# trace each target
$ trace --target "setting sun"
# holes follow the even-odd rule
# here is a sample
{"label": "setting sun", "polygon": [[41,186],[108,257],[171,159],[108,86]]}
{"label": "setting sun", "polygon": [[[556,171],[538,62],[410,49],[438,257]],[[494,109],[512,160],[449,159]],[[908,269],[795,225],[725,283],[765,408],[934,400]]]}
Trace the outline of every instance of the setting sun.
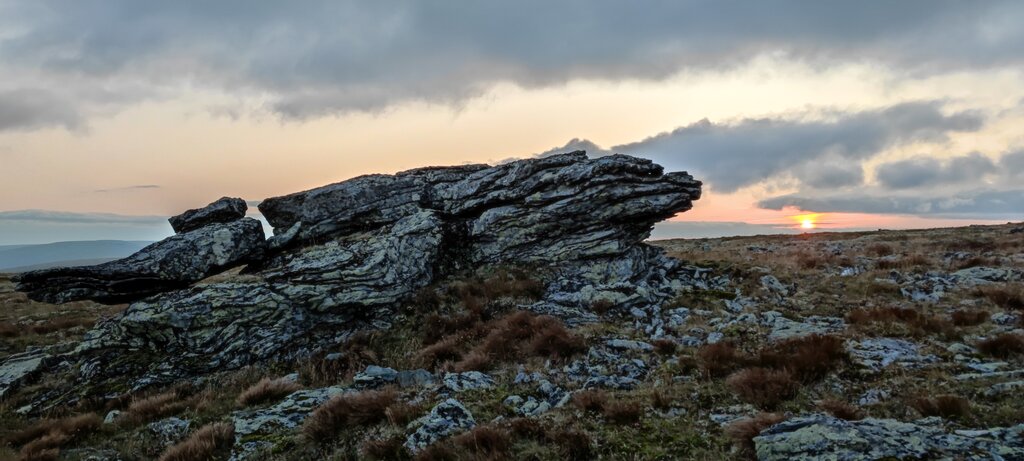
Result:
{"label": "setting sun", "polygon": [[810,218],[803,218],[801,221],[801,228],[806,229],[813,229],[815,226],[814,221]]}

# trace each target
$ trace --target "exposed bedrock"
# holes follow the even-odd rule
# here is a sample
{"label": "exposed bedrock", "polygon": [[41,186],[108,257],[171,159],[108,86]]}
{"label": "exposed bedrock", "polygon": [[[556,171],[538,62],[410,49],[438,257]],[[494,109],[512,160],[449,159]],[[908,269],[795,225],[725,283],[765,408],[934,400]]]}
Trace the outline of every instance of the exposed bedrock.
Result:
{"label": "exposed bedrock", "polygon": [[[261,202],[260,209],[275,228],[267,253],[230,281],[196,285],[134,302],[124,313],[97,326],[76,349],[80,383],[96,384],[129,379],[133,388],[272,359],[306,355],[343,339],[358,329],[386,327],[399,304],[421,288],[444,277],[482,268],[512,265],[529,267],[546,283],[547,295],[535,304],[522,307],[576,321],[594,317],[588,306],[598,298],[624,306],[657,305],[688,287],[700,286],[704,273],[665,256],[662,251],[644,244],[654,223],[689,209],[699,196],[701,183],[685,173],[666,173],[651,161],[620,155],[589,159],[582,151],[544,158],[523,160],[493,167],[480,165],[418,169],[392,175],[368,176]],[[54,301],[97,296],[96,287],[78,294],[63,280],[48,291],[28,282],[19,285]],[[193,257],[212,252],[213,242],[202,243],[187,236],[254,221],[247,219],[230,224],[211,224],[153,245],[167,245],[176,237],[196,244],[186,252]],[[201,268],[229,266],[229,264],[179,264],[181,271],[170,271],[176,290],[213,272]],[[185,254],[151,252],[152,274],[165,274],[162,266],[184,258]],[[138,267],[151,267],[133,262],[112,280],[139,277]],[[255,243],[231,248],[263,248]],[[62,269],[90,274],[90,269]],[[96,283],[104,290],[111,283]]]}
{"label": "exposed bedrock", "polygon": [[18,290],[25,292],[33,300],[57,304],[88,299],[103,303],[120,303],[141,299],[156,293],[185,288],[195,282],[229,268],[261,258],[265,245],[265,237],[260,222],[249,217],[229,223],[216,223],[188,232],[177,234],[155,243],[126,258],[93,266],[57,268],[27,272],[15,278]]}
{"label": "exposed bedrock", "polygon": [[245,201],[239,198],[224,197],[201,208],[189,210],[181,214],[167,219],[176,233],[188,232],[213,223],[226,223],[242,219],[247,211],[247,205]]}

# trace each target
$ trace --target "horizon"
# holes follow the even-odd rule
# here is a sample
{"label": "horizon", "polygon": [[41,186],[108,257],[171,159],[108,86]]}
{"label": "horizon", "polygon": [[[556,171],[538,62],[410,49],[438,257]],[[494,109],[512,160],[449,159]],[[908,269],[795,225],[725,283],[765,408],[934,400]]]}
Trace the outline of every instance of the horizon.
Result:
{"label": "horizon", "polygon": [[688,171],[705,186],[694,208],[660,225],[654,234],[690,238],[774,233],[951,227],[1024,221],[1024,63],[1024,5],[1017,2],[872,2],[817,8],[785,1],[736,9],[697,2],[637,8],[608,3],[381,5],[309,1],[298,7],[273,3],[191,4],[0,2],[0,164],[0,246],[97,239],[154,241],[171,234],[165,218],[229,195],[255,202],[372,173],[391,173],[417,167],[500,162],[580,149],[592,156],[620,153],[651,159],[671,171]]}

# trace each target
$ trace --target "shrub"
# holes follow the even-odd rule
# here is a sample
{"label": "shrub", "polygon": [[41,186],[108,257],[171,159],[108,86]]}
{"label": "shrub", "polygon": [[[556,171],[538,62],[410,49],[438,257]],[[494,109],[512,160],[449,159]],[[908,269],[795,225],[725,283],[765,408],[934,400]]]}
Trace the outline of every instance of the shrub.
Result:
{"label": "shrub", "polygon": [[0,322],[0,337],[9,338],[17,337],[21,335],[23,330],[18,324],[10,322]]}
{"label": "shrub", "polygon": [[977,348],[983,353],[987,355],[999,358],[1007,358],[1024,353],[1024,336],[1010,333],[1005,333],[994,337],[986,339],[977,343]]}
{"label": "shrub", "polygon": [[608,401],[608,396],[606,392],[602,390],[585,390],[574,394],[571,400],[572,404],[581,410],[589,412],[602,412]]}
{"label": "shrub", "polygon": [[387,407],[385,412],[388,422],[393,426],[397,428],[403,428],[409,423],[421,415],[424,410],[422,406],[403,402],[398,402]]}
{"label": "shrub", "polygon": [[961,397],[952,395],[942,395],[931,398],[924,397],[915,399],[912,403],[912,407],[926,417],[933,416],[939,416],[948,419],[960,419],[965,418],[971,414],[970,405],[969,401]]}
{"label": "shrub", "polygon": [[590,307],[591,311],[600,316],[606,315],[615,305],[611,300],[601,298],[591,302]]}
{"label": "shrub", "polygon": [[312,440],[319,443],[326,443],[332,441],[337,434],[343,430],[349,428],[374,424],[384,421],[387,417],[386,409],[396,403],[398,395],[394,389],[387,388],[380,390],[375,390],[352,393],[336,396],[313,411],[304,423],[303,432]]}
{"label": "shrub", "polygon": [[654,390],[651,395],[651,406],[656,409],[664,411],[668,410],[672,408],[673,400],[670,396],[665,394],[658,390]]}
{"label": "shrub", "polygon": [[534,324],[536,331],[528,346],[528,355],[540,357],[549,357],[555,359],[564,359],[585,351],[585,345],[582,338],[569,332],[559,320],[549,316],[536,317]]}
{"label": "shrub", "polygon": [[753,438],[759,435],[761,432],[770,427],[786,420],[784,416],[774,413],[759,413],[753,417],[739,420],[728,425],[725,430],[726,433],[740,449],[740,454],[749,458],[754,458],[755,449]]}
{"label": "shrub", "polygon": [[237,397],[237,403],[244,406],[248,406],[277,401],[294,392],[302,388],[301,386],[290,380],[281,378],[275,379],[263,378],[258,382],[245,390]]}
{"label": "shrub", "polygon": [[567,429],[556,431],[550,434],[548,438],[553,442],[559,446],[559,451],[563,458],[573,460],[587,460],[596,458],[592,448],[592,442],[590,438],[586,433],[575,430]]}
{"label": "shrub", "polygon": [[215,459],[227,455],[234,443],[234,426],[227,423],[216,423],[203,426],[185,440],[168,448],[160,457],[159,461],[191,461]]}
{"label": "shrub", "polygon": [[170,391],[135,400],[131,403],[123,416],[124,420],[134,424],[139,424],[157,419],[177,413],[188,407],[187,403],[183,398],[178,391]]}
{"label": "shrub", "polygon": [[698,351],[698,356],[701,367],[705,374],[710,377],[719,377],[724,376],[739,368],[746,365],[749,359],[739,351],[731,343],[726,342],[712,343],[701,347]]}
{"label": "shrub", "polygon": [[875,323],[902,323],[910,329],[910,333],[918,336],[930,333],[938,334],[945,337],[952,337],[956,334],[953,323],[936,316],[926,315],[916,310],[896,307],[886,307],[884,308],[858,309],[851,312],[847,315],[847,321],[852,324],[859,325],[867,325]]}
{"label": "shrub", "polygon": [[959,326],[975,326],[983,323],[988,320],[990,316],[989,312],[981,310],[973,310],[969,311],[963,310],[959,310],[951,313],[951,319],[954,325]]}
{"label": "shrub", "polygon": [[844,401],[833,399],[826,399],[818,402],[818,407],[835,417],[841,419],[852,421],[863,419],[865,415],[861,409]]}
{"label": "shrub", "polygon": [[786,371],[755,367],[741,370],[729,376],[726,381],[727,387],[742,400],[764,409],[772,409],[782,402],[795,397],[800,387],[799,383]]}
{"label": "shrub", "polygon": [[614,424],[624,425],[629,424],[633,424],[639,421],[644,412],[642,407],[636,402],[613,401],[604,405],[602,413],[606,420]]}

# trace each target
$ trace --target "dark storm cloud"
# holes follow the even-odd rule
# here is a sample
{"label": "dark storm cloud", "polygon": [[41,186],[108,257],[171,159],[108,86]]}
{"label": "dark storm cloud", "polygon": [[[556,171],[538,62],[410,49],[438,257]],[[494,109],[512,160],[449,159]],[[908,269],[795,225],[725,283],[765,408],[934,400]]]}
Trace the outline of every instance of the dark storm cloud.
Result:
{"label": "dark storm cloud", "polygon": [[8,91],[0,91],[0,131],[27,130],[44,128],[63,127],[72,130],[80,128],[83,122],[81,117],[73,105],[73,101],[65,100],[45,90],[23,89]]}
{"label": "dark storm cloud", "polygon": [[916,215],[943,217],[982,217],[996,219],[1020,219],[1024,211],[1024,189],[1004,190],[975,190],[937,195],[873,195],[863,192],[825,196],[809,196],[798,194],[770,198],[759,202],[759,206],[767,209],[780,210],[785,207],[791,206],[810,211],[845,212]]}
{"label": "dark storm cloud", "polygon": [[890,189],[907,189],[928,186],[940,186],[968,182],[980,183],[988,175],[995,173],[998,169],[992,160],[978,153],[974,153],[967,155],[950,159],[944,162],[932,157],[924,156],[917,156],[909,159],[880,164],[876,171],[877,178],[880,185]]}
{"label": "dark storm cloud", "polygon": [[873,61],[918,74],[977,67],[1015,65],[1024,62],[1024,29],[1018,27],[1024,4],[1012,1],[971,2],[932,0],[837,2],[780,1],[733,4],[714,1],[654,1],[641,4],[609,0],[539,1],[368,2],[312,0],[289,2],[263,1],[204,1],[140,2],[133,0],[41,0],[0,6],[0,64],[7,70],[42,72],[42,77],[101,90],[116,82],[142,82],[153,91],[182,84],[196,84],[230,91],[249,90],[267,95],[267,108],[285,117],[299,119],[356,110],[374,110],[408,100],[455,103],[483,92],[496,82],[511,82],[528,87],[560,84],[571,79],[661,79],[682,69],[720,69],[738,65],[762,53],[777,53],[814,64]]}
{"label": "dark storm cloud", "polygon": [[[910,102],[878,110],[830,114],[827,120],[813,121],[775,118],[745,119],[735,123],[719,124],[704,120],[633,143],[615,146],[606,151],[598,148],[598,156],[611,151],[651,158],[671,170],[687,170],[709,183],[716,191],[728,193],[766,180],[791,178],[814,187],[833,187],[859,184],[863,177],[860,162],[892,146],[910,142],[944,142],[949,132],[974,131],[981,127],[983,119],[975,113],[962,112],[949,115],[943,114],[937,102]],[[597,146],[590,141],[575,139],[565,146],[544,154]]]}

